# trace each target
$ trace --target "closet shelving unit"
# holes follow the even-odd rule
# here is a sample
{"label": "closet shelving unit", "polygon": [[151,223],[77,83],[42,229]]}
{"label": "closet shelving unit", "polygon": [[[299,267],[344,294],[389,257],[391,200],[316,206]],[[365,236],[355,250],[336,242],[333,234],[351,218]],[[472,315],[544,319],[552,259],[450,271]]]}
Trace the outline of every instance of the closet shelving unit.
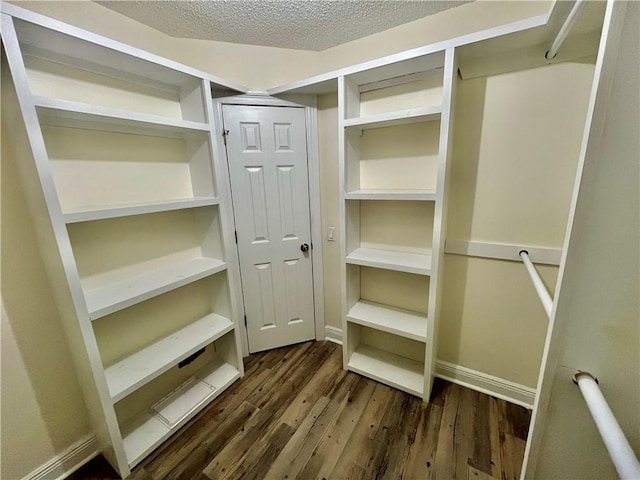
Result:
{"label": "closet shelving unit", "polygon": [[[427,399],[430,395],[434,369],[441,290],[447,195],[453,93],[458,75],[465,79],[511,72],[590,56],[598,38],[595,26],[599,22],[598,15],[587,14],[592,1],[580,18],[586,20],[556,59],[548,60],[543,56],[560,25],[561,10],[571,8],[559,1],[548,14],[544,14],[318,75],[269,89],[270,95],[338,93],[338,121],[342,228],[343,292],[343,333],[344,367]],[[525,246],[535,257],[535,262],[556,263],[561,250],[524,245],[493,244],[454,239],[450,253],[520,261],[517,252]],[[422,170],[430,161],[419,163],[420,154],[401,154],[417,139],[437,147],[433,170]],[[419,89],[434,92],[437,75],[442,88],[440,99],[418,94]],[[420,84],[433,82],[430,88]]]}
{"label": "closet shelving unit", "polygon": [[3,95],[25,121],[14,126],[15,141],[24,145],[26,158],[20,159],[22,179],[47,252],[50,274],[101,451],[124,478],[142,459],[244,374],[236,327],[237,307],[230,285],[238,274],[232,235],[228,190],[220,178],[211,97],[215,90],[246,92],[246,88],[10,5],[2,4],[2,38],[9,69],[3,60]]}
{"label": "closet shelving unit", "polygon": [[338,77],[340,163],[343,223],[342,230],[343,276],[343,348],[345,368],[420,397],[429,399],[435,358],[434,347],[438,300],[439,266],[443,253],[446,183],[452,92],[456,69],[453,48],[371,68]]}

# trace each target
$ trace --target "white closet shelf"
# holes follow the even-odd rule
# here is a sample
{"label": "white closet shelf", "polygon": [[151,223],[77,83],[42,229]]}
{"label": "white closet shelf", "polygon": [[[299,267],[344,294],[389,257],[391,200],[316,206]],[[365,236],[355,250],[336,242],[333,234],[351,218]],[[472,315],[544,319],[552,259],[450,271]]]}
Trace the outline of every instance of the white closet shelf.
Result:
{"label": "white closet shelf", "polygon": [[181,361],[235,328],[230,319],[217,314],[210,314],[109,367],[105,371],[107,383],[112,400],[115,403],[176,365]]}
{"label": "white closet shelf", "polygon": [[423,393],[424,373],[424,365],[420,362],[387,352],[365,344],[359,344],[348,361],[348,369],[406,392],[421,397]]}
{"label": "white closet shelf", "polygon": [[107,206],[66,211],[63,215],[66,224],[137,215],[170,211],[216,205],[219,204],[219,200],[215,197],[198,196],[200,197],[150,202],[137,203],[128,205]]}
{"label": "white closet shelf", "polygon": [[351,308],[347,314],[347,321],[393,334],[419,341],[425,342],[427,337],[427,315],[412,311],[378,303],[364,300],[360,300]]}
{"label": "white closet shelf", "polygon": [[345,200],[376,200],[421,201],[436,201],[436,194],[435,190],[419,189],[365,189],[361,190],[357,190],[345,193]]}
{"label": "white closet shelf", "polygon": [[189,135],[207,133],[210,128],[208,124],[113,108],[97,105],[40,96],[33,96],[41,124],[87,129],[156,136],[183,138]]}
{"label": "white closet shelf", "polygon": [[411,109],[362,117],[352,118],[344,121],[344,127],[348,129],[361,130],[388,127],[407,124],[439,120],[441,116],[441,105],[436,106]]}
{"label": "white closet shelf", "polygon": [[357,265],[398,271],[422,275],[431,275],[431,255],[402,252],[367,248],[358,248],[346,256],[346,263]]}
{"label": "white closet shelf", "polygon": [[227,269],[226,263],[218,259],[201,257],[166,267],[98,288],[86,291],[85,296],[91,320],[95,320],[102,317],[193,282]]}
{"label": "white closet shelf", "polygon": [[216,388],[204,399],[199,395],[192,395],[190,391],[198,387],[199,381],[190,388],[179,392],[177,396],[172,399],[173,410],[181,410],[184,414],[180,421],[171,427],[149,412],[145,411],[122,428],[124,449],[129,464],[132,468],[171,435],[185,424],[236,380],[240,378],[240,373],[235,367],[217,357],[194,376],[205,383]]}

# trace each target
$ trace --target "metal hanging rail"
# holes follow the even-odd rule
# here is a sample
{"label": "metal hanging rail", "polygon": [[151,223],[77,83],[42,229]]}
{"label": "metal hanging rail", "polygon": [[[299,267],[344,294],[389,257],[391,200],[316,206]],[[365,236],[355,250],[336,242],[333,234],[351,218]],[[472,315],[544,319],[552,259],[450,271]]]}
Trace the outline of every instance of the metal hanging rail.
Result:
{"label": "metal hanging rail", "polygon": [[545,58],[552,59],[556,56],[559,49],[566,38],[573,24],[582,10],[586,5],[586,0],[576,0],[575,4],[566,19],[547,53],[545,54]]}
{"label": "metal hanging rail", "polygon": [[536,291],[546,313],[548,318],[550,319],[552,310],[553,301],[544,284],[537,270],[530,259],[527,250],[521,250],[519,253],[534,285]]}
{"label": "metal hanging rail", "polygon": [[620,478],[624,480],[636,480],[640,478],[640,463],[618,423],[600,389],[596,378],[588,372],[578,372],[574,377],[574,381],[579,387],[596,425]]}

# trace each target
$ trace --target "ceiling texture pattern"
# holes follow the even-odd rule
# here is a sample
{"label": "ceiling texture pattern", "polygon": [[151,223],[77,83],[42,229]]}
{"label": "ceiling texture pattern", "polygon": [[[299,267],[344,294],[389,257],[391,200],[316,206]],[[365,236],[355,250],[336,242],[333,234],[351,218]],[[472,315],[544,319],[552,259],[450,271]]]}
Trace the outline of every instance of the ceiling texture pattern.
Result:
{"label": "ceiling texture pattern", "polygon": [[98,1],[99,4],[174,37],[179,37],[295,49],[319,51],[404,24],[469,2],[449,0],[442,1],[428,0],[208,0],[204,1]]}

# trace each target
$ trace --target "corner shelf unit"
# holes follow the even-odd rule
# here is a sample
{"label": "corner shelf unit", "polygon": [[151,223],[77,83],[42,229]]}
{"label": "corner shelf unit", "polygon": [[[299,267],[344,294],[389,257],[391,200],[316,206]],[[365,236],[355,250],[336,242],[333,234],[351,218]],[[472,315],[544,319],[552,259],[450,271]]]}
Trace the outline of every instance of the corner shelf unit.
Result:
{"label": "corner shelf unit", "polygon": [[452,117],[452,93],[457,72],[453,47],[411,59],[398,61],[338,77],[339,134],[343,229],[342,256],[344,368],[428,400],[431,391],[435,359],[434,341],[440,304],[441,264],[444,249],[447,176]]}
{"label": "corner shelf unit", "polygon": [[244,374],[236,326],[239,310],[233,295],[238,269],[234,250],[228,189],[222,178],[213,115],[211,92],[219,90],[245,92],[247,88],[5,3],[2,7],[3,73],[3,105],[23,121],[11,122],[11,138],[19,145],[21,177],[36,222],[48,269],[100,449],[123,479],[133,467]]}

